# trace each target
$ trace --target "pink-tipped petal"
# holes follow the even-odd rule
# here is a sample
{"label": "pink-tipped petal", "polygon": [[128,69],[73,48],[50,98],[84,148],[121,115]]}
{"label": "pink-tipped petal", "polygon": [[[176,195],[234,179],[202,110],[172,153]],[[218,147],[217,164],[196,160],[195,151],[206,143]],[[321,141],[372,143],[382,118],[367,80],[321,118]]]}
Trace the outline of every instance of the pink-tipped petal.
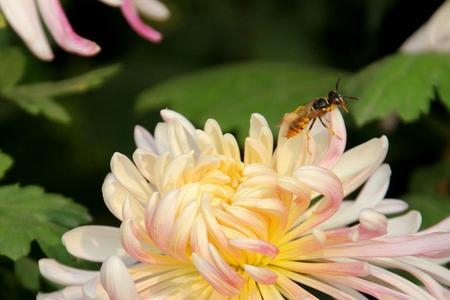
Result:
{"label": "pink-tipped petal", "polygon": [[[435,252],[444,251],[450,249],[450,234],[444,233],[436,233],[427,235],[406,237],[398,240],[384,241],[371,241],[364,244],[346,245],[329,248],[325,248],[321,253],[317,253],[318,257],[328,258],[335,257],[351,257],[355,258],[360,257],[387,257],[423,255]],[[308,256],[312,257],[313,255]]]}
{"label": "pink-tipped petal", "polygon": [[100,51],[100,47],[95,43],[76,34],[67,18],[59,0],[37,0],[38,5],[43,19],[52,35],[60,47],[69,52],[84,56],[92,56],[96,54]]}
{"label": "pink-tipped petal", "polygon": [[332,263],[315,263],[313,262],[309,263],[290,261],[278,261],[273,264],[282,267],[287,270],[304,273],[326,274],[333,275],[352,276],[363,277],[367,276],[369,271],[367,263],[361,262],[354,262]]}
{"label": "pink-tipped petal", "polygon": [[334,132],[334,134],[329,134],[329,145],[324,156],[322,157],[320,161],[316,163],[317,165],[325,168],[329,168],[333,167],[342,155],[345,149],[347,136],[346,131],[345,124],[339,109],[334,109],[330,114],[330,122],[331,128]]}
{"label": "pink-tipped petal", "polygon": [[154,139],[150,132],[149,132],[143,127],[139,125],[136,125],[134,129],[134,138],[137,149],[138,148],[157,154],[158,150]]}
{"label": "pink-tipped petal", "polygon": [[235,247],[241,249],[253,252],[262,254],[272,258],[275,258],[279,251],[277,247],[274,245],[268,242],[261,240],[257,239],[245,238],[240,238],[238,239],[234,239],[230,240],[230,244]]}
{"label": "pink-tipped petal", "polygon": [[127,21],[130,25],[139,35],[148,40],[155,43],[159,43],[162,39],[162,35],[160,33],[149,26],[142,21],[139,16],[134,3],[135,0],[124,0],[121,6],[122,13]]}
{"label": "pink-tipped petal", "polygon": [[99,275],[99,272],[93,271],[87,271],[66,266],[59,263],[53,259],[39,259],[39,270],[42,275],[49,280],[62,285],[79,285],[84,283]]}
{"label": "pink-tipped petal", "polygon": [[330,170],[314,166],[305,166],[298,169],[294,172],[294,176],[313,190],[324,196],[322,200],[318,204],[312,211],[310,216],[307,217],[304,221],[289,232],[283,237],[283,241],[288,241],[296,238],[305,232],[312,229],[326,220],[336,212],[342,202],[343,196],[342,186],[340,181]]}
{"label": "pink-tipped petal", "polygon": [[223,276],[221,276],[219,271],[210,263],[205,259],[193,252],[192,257],[192,261],[194,265],[199,272],[211,285],[216,291],[222,295],[227,296],[233,296],[239,294],[239,289],[230,284]]}
{"label": "pink-tipped petal", "polygon": [[385,299],[408,300],[416,300],[416,298],[408,295],[367,280],[361,278],[346,276],[340,276],[320,275],[318,277],[326,281],[338,283],[362,292],[372,296],[378,299]]}
{"label": "pink-tipped petal", "polygon": [[215,247],[211,244],[209,244],[209,249],[211,256],[212,259],[220,275],[237,288],[241,288],[245,282],[244,278],[224,260],[220,254]]}
{"label": "pink-tipped petal", "polygon": [[138,295],[135,284],[122,260],[116,256],[111,256],[102,266],[100,271],[101,275],[101,283],[112,299],[117,300],[139,300],[140,298]]}
{"label": "pink-tipped petal", "polygon": [[169,263],[174,261],[169,257],[164,256],[157,254],[158,250],[153,247],[144,241],[140,240],[135,234],[136,230],[132,227],[138,226],[130,219],[123,221],[121,228],[121,238],[122,244],[130,256],[131,256],[138,261],[154,264],[164,264]]}
{"label": "pink-tipped petal", "polygon": [[52,60],[54,56],[43,30],[39,17],[38,11],[34,0],[0,0],[0,7],[2,12],[11,26],[27,45],[34,54],[41,59],[47,61]]}
{"label": "pink-tipped petal", "polygon": [[244,264],[244,269],[253,279],[259,283],[267,285],[271,285],[275,283],[277,281],[278,275],[278,274],[273,271],[266,268],[258,267],[252,265]]}

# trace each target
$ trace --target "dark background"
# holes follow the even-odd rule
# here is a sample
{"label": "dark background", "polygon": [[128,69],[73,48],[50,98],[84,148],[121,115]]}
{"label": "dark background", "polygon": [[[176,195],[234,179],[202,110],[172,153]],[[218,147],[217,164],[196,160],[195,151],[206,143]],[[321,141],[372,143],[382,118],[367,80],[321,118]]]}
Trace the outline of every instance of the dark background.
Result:
{"label": "dark background", "polygon": [[[161,45],[152,44],[140,38],[128,27],[119,10],[109,7],[98,1],[89,0],[65,1],[68,15],[78,33],[97,42],[104,49],[97,57],[89,59],[72,56],[55,47],[56,61],[46,64],[30,56],[26,81],[37,81],[70,77],[107,64],[118,62],[122,65],[121,72],[98,89],[83,94],[64,98],[60,101],[72,115],[72,122],[67,125],[56,124],[42,117],[30,116],[9,103],[0,103],[0,148],[14,158],[15,162],[5,181],[41,185],[48,191],[66,195],[88,207],[95,224],[118,224],[103,204],[101,189],[103,179],[109,171],[109,161],[114,151],[130,155],[135,148],[132,137],[134,124],[142,124],[152,131],[159,118],[157,111],[139,115],[134,108],[136,99],[140,92],[158,82],[197,70],[225,63],[253,60],[296,62],[329,66],[351,71],[355,71],[375,60],[396,51],[403,41],[428,19],[442,1],[374,0],[350,0],[282,1],[268,0],[250,1],[232,0],[210,1],[190,0],[166,1],[172,13],[171,19],[163,24],[149,22],[165,34]],[[408,193],[410,180],[416,170],[449,158],[448,111],[435,100],[429,114],[410,124],[400,123],[388,133],[376,121],[357,129],[350,117],[347,121],[349,128],[349,146],[358,144],[372,137],[387,133],[391,146],[387,161],[394,168],[389,197],[401,197]],[[7,30],[5,42],[22,46],[22,42]],[[24,293],[21,299],[32,297],[33,293]],[[448,180],[442,193],[448,194]],[[41,253],[34,248],[33,256],[38,257]]]}

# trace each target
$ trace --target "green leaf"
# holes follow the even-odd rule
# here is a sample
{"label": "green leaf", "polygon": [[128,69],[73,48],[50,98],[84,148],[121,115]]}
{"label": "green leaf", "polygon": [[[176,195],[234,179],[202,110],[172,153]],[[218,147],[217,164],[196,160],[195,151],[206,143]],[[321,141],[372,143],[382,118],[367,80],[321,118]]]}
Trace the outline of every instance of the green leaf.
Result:
{"label": "green leaf", "polygon": [[45,193],[42,188],[35,186],[19,187],[19,185],[10,185],[0,187],[0,255],[4,255],[15,260],[28,254],[30,249],[30,243],[35,239],[42,249],[48,256],[53,257],[61,252],[61,243],[60,238],[62,234],[70,228],[74,227],[91,220],[90,216],[85,208],[75,203],[71,200],[60,195]]}
{"label": "green leaf", "polygon": [[63,106],[57,102],[51,99],[31,99],[22,97],[22,98],[16,100],[17,105],[18,105],[30,114],[35,115],[42,114],[51,120],[63,123],[69,123],[71,119],[70,116]]}
{"label": "green leaf", "polygon": [[293,110],[299,105],[304,104],[317,97],[325,94],[334,87],[336,80],[342,72],[333,70],[295,64],[258,62],[251,62],[221,66],[172,79],[150,88],[140,95],[136,108],[140,112],[161,108],[166,106],[178,111],[196,122],[202,122],[211,117],[216,118],[224,129],[236,128],[242,132],[247,132],[250,114],[254,112],[262,113],[268,120],[269,124],[276,125],[285,112]]}
{"label": "green leaf", "polygon": [[416,209],[420,211],[423,217],[423,222],[422,227],[425,228],[435,224],[448,216],[450,212],[450,197],[449,193],[450,181],[450,163],[447,161],[442,161],[429,167],[419,169],[415,171],[410,182],[409,194],[407,194],[404,198],[410,205],[411,209]]}
{"label": "green leaf", "polygon": [[71,94],[84,92],[97,87],[103,83],[107,79],[116,73],[120,67],[114,65],[95,70],[87,73],[80,76],[64,80],[52,82],[45,82],[21,85],[9,88],[2,91],[2,95],[22,108],[29,113],[35,115],[42,114],[48,118],[55,121],[66,123],[70,121],[70,116],[63,106],[56,102],[54,98]]}
{"label": "green leaf", "polygon": [[352,104],[352,113],[357,123],[361,125],[373,120],[383,117],[394,111],[405,121],[413,121],[418,118],[420,114],[429,112],[429,103],[435,96],[433,89],[437,88],[445,104],[450,108],[450,89],[449,85],[450,79],[450,56],[446,54],[427,53],[423,54],[412,54],[398,53],[374,62],[344,82],[346,93],[357,97],[361,100]]}
{"label": "green leaf", "polygon": [[40,274],[37,262],[27,257],[22,257],[15,262],[15,274],[18,279],[23,286],[28,289],[36,292],[39,288],[39,282]]}
{"label": "green leaf", "polygon": [[22,77],[25,67],[25,58],[23,54],[19,49],[15,48],[0,48],[0,89],[3,89],[11,87],[17,83]]}
{"label": "green leaf", "polygon": [[12,166],[13,162],[12,158],[8,155],[4,153],[0,150],[0,179],[2,179],[7,171]]}

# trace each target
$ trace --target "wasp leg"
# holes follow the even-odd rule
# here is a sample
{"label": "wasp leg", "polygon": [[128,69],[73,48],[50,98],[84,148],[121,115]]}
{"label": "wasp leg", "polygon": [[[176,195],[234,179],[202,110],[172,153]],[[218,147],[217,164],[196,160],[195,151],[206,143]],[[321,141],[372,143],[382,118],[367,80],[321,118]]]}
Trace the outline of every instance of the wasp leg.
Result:
{"label": "wasp leg", "polygon": [[316,120],[315,118],[314,118],[311,123],[306,133],[307,137],[307,150],[309,155],[312,155],[312,153],[309,146],[310,144],[311,134],[310,132]]}
{"label": "wasp leg", "polygon": [[341,139],[334,131],[330,126],[326,125],[324,121],[323,121],[321,117],[319,117],[319,120],[324,127],[327,128],[327,129],[331,135],[335,135],[340,141]]}

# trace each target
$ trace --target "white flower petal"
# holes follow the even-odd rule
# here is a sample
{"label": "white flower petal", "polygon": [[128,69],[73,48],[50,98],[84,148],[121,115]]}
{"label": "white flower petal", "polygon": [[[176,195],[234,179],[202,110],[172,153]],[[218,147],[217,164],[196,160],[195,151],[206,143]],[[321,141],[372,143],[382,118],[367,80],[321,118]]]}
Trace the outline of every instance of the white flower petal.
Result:
{"label": "white flower petal", "polygon": [[88,271],[74,268],[63,265],[59,263],[53,259],[40,259],[39,262],[39,269],[41,274],[49,280],[62,285],[81,285],[95,277],[99,275],[99,272],[93,271]]}
{"label": "white flower petal", "polygon": [[67,232],[62,236],[62,241],[69,253],[77,257],[91,261],[98,262],[102,262],[112,255],[119,255],[128,263],[133,261],[128,255],[122,247],[120,240],[120,232],[119,228],[104,226],[96,226],[91,225],[87,226],[78,227]]}
{"label": "white flower petal", "polygon": [[420,228],[422,219],[421,214],[417,211],[411,211],[406,214],[398,217],[388,219],[388,229],[387,236],[403,236],[413,234],[417,232]]}
{"label": "white flower petal", "polygon": [[134,138],[137,149],[138,148],[154,153],[158,153],[158,149],[157,148],[156,143],[153,137],[144,127],[137,125],[136,125],[134,129]]}
{"label": "white flower petal", "polygon": [[101,266],[101,283],[112,299],[117,300],[139,300],[140,298],[138,295],[135,284],[122,260],[116,256],[112,256]]}
{"label": "white flower petal", "polygon": [[135,5],[138,9],[141,14],[153,20],[158,21],[164,21],[170,18],[170,12],[166,5],[165,5],[161,2],[157,0],[135,0]]}
{"label": "white flower petal", "polygon": [[35,55],[44,60],[52,60],[54,56],[43,30],[39,17],[37,8],[34,0],[0,0],[0,7],[8,22],[15,31],[20,36]]}
{"label": "white flower petal", "polygon": [[388,148],[388,139],[383,135],[381,138],[374,138],[365,143],[355,147],[345,152],[341,158],[331,170],[335,173],[342,182],[344,191],[344,195],[348,195],[360,186],[364,182],[368,179],[385,158]]}

